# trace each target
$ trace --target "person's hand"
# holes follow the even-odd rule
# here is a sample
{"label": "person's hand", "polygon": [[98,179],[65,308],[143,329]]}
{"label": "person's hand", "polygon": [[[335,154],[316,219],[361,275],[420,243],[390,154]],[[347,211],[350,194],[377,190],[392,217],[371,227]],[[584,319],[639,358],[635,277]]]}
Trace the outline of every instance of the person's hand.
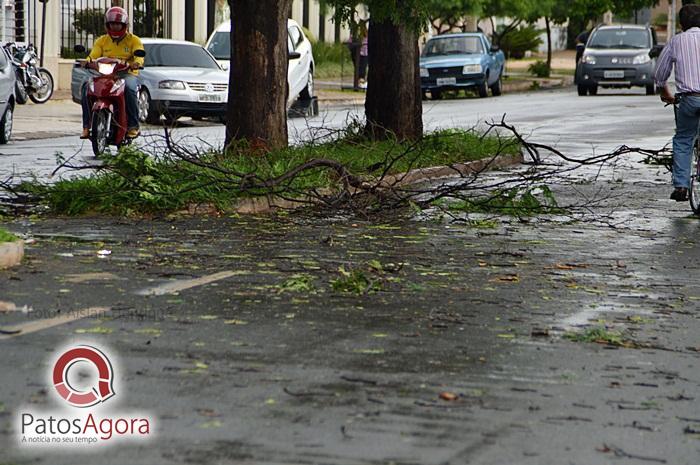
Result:
{"label": "person's hand", "polygon": [[130,69],[135,70],[139,69],[141,65],[139,63],[135,62],[130,62],[129,65]]}
{"label": "person's hand", "polygon": [[675,97],[666,86],[664,86],[661,91],[660,97],[661,101],[667,104],[674,104],[676,100]]}

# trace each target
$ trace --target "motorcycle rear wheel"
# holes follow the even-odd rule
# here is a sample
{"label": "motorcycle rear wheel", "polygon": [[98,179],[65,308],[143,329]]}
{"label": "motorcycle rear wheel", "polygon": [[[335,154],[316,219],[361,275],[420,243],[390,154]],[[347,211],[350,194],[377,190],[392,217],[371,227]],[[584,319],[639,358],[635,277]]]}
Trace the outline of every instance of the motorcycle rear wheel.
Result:
{"label": "motorcycle rear wheel", "polygon": [[48,70],[44,68],[39,68],[38,72],[45,84],[42,88],[36,89],[29,93],[29,98],[35,103],[40,104],[44,103],[50,99],[53,93],[54,89],[54,81],[52,76]]}
{"label": "motorcycle rear wheel", "polygon": [[105,152],[108,144],[109,130],[108,124],[109,118],[108,110],[101,110],[93,114],[92,118],[91,137],[92,146],[95,157],[98,157]]}

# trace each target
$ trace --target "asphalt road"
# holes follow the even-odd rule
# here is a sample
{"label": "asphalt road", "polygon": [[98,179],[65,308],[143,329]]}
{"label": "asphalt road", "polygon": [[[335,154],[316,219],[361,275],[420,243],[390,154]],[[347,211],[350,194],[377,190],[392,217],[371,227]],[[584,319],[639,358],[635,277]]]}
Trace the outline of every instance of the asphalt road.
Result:
{"label": "asphalt road", "polygon": [[[663,169],[639,163],[640,156],[626,156],[614,163],[547,180],[561,206],[577,205],[576,214],[536,219],[489,217],[471,224],[455,223],[430,211],[423,216],[368,220],[341,215],[296,214],[279,217],[242,217],[146,219],[9,218],[4,225],[33,239],[22,267],[0,273],[0,301],[10,302],[21,311],[0,311],[0,329],[18,334],[0,334],[0,463],[5,464],[434,464],[696,464],[700,455],[700,322],[697,315],[700,298],[698,223],[685,204],[668,201],[669,177]],[[659,148],[671,138],[671,113],[655,99],[632,92],[579,99],[570,90],[426,104],[428,126],[476,125],[479,119],[503,115],[538,142],[554,143],[579,157],[622,144]],[[155,436],[147,442],[37,449],[20,443],[20,413],[76,412],[57,396],[50,374],[58,354],[72,343],[92,343],[105,350],[113,363],[116,395],[95,411],[101,416],[138,414],[152,419]],[[340,267],[369,275],[379,288],[359,296],[339,291]],[[568,340],[562,336],[597,328],[626,347]],[[88,387],[96,375],[82,365],[70,383]],[[180,129],[211,141],[219,127]],[[326,124],[341,124],[347,112],[335,108],[325,114]],[[517,169],[492,175],[505,178],[521,172]]]}

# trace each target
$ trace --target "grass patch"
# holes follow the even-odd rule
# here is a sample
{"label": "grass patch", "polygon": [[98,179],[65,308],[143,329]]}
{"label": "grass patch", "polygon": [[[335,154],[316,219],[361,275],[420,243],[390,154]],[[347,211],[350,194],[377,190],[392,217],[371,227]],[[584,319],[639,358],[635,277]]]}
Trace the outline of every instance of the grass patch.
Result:
{"label": "grass patch", "polygon": [[19,240],[20,239],[11,233],[1,228],[0,229],[0,243],[10,242],[14,242]]}
{"label": "grass patch", "polygon": [[323,158],[340,162],[355,176],[379,176],[383,173],[394,174],[417,168],[446,165],[492,157],[496,154],[515,155],[521,150],[516,140],[482,136],[474,131],[446,130],[426,135],[421,141],[415,144],[392,141],[371,141],[359,136],[359,124],[354,133],[350,129],[343,138],[327,143],[292,147],[266,154],[257,152],[242,143],[230,150],[227,155],[219,152],[200,153],[195,163],[175,158],[154,158],[134,147],[123,148],[117,155],[103,157],[104,169],[89,176],[60,181],[52,185],[24,184],[19,189],[43,199],[52,212],[58,214],[76,215],[96,213],[121,215],[162,213],[180,210],[191,204],[211,204],[224,211],[242,197],[254,197],[272,193],[292,197],[300,197],[311,189],[339,187],[336,171],[319,167],[306,170],[272,189],[268,188],[250,188],[242,178],[254,176],[259,180],[273,179],[308,161]]}

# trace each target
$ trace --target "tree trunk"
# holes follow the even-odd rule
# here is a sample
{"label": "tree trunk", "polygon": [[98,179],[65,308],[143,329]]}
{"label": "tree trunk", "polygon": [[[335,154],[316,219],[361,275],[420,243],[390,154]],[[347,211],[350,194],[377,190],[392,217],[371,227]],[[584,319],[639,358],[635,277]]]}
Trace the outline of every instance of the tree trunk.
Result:
{"label": "tree trunk", "polygon": [[552,63],[552,43],[551,26],[549,17],[545,17],[546,30],[547,40],[547,68],[550,74],[551,73]]}
{"label": "tree trunk", "polygon": [[389,20],[372,22],[369,28],[368,43],[369,73],[365,109],[368,135],[374,139],[383,139],[395,136],[399,140],[416,140],[421,138],[423,134],[422,108],[419,66],[418,34],[408,26],[394,24]]}
{"label": "tree trunk", "polygon": [[247,140],[255,148],[267,151],[288,146],[287,117],[286,113],[288,56],[287,37],[287,19],[292,0],[229,0],[231,11],[231,56],[225,145],[227,146],[234,140]]}

